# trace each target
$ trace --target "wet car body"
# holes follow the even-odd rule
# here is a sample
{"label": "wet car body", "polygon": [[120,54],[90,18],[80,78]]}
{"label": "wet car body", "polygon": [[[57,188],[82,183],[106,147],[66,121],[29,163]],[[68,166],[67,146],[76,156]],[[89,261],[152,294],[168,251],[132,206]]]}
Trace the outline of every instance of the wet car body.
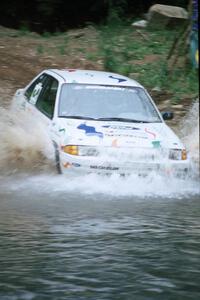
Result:
{"label": "wet car body", "polygon": [[12,108],[25,110],[33,118],[45,126],[55,148],[56,163],[59,172],[71,175],[90,173],[111,174],[116,173],[122,175],[135,173],[140,174],[148,174],[153,171],[163,173],[179,175],[184,174],[188,170],[190,162],[184,146],[174,132],[168,127],[149,94],[138,82],[122,75],[107,72],[87,70],[61,70],[54,69],[41,71],[24,89],[18,89],[13,98]]}

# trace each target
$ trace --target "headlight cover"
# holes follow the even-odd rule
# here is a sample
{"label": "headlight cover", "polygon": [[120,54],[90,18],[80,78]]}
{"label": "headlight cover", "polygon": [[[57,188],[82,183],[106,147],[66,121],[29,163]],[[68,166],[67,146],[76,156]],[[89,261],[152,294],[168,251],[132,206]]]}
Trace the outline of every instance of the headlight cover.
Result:
{"label": "headlight cover", "polygon": [[187,158],[187,153],[185,149],[170,149],[169,154],[169,159],[174,160],[186,160]]}
{"label": "headlight cover", "polygon": [[99,154],[99,152],[95,147],[91,146],[74,145],[66,145],[61,147],[61,149],[66,153],[71,155],[84,156],[98,156]]}

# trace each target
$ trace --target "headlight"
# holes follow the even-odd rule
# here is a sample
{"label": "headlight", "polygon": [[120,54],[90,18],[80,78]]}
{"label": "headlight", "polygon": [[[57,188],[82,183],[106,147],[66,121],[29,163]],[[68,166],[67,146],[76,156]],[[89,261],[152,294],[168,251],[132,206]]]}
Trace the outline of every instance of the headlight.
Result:
{"label": "headlight", "polygon": [[185,149],[170,149],[169,154],[169,159],[176,160],[186,160],[187,158],[187,153]]}
{"label": "headlight", "polygon": [[61,149],[66,153],[71,155],[84,156],[98,156],[99,152],[95,147],[87,146],[69,145],[65,145],[67,146],[62,146]]}
{"label": "headlight", "polygon": [[76,145],[65,145],[67,146],[62,146],[61,149],[66,153],[73,155],[78,155],[78,146]]}

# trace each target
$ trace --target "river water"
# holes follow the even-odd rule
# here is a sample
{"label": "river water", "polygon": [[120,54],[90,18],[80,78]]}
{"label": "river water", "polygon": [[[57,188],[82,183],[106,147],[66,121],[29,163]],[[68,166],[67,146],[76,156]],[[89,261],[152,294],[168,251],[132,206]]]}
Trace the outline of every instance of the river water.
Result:
{"label": "river water", "polygon": [[[56,174],[52,162],[51,147],[43,131],[24,119],[17,119],[4,109],[1,114],[0,179],[0,300],[27,300],[64,299],[75,300],[96,299],[143,300],[170,299],[193,300],[200,299],[200,200],[199,177],[193,174],[188,179],[166,178],[160,177],[156,174],[146,178],[137,177],[119,178],[115,176],[108,178],[102,178],[95,175],[73,178],[67,178]],[[194,125],[190,130],[183,127],[184,139],[188,144],[194,159],[194,173],[197,174],[197,151],[200,147],[190,141],[197,141]]]}

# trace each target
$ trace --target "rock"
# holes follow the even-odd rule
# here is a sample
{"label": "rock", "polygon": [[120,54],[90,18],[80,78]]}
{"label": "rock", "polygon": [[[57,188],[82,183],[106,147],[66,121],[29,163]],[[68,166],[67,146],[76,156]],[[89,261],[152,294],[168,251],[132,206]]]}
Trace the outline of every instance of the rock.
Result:
{"label": "rock", "polygon": [[163,5],[159,4],[155,4],[149,8],[148,15],[147,13],[148,25],[149,27],[160,28],[170,26],[168,27],[173,27],[182,25],[188,18],[188,13],[184,8],[176,6]]}
{"label": "rock", "polygon": [[152,88],[152,91],[159,92],[161,92],[161,88],[158,86],[154,86],[156,87]]}
{"label": "rock", "polygon": [[183,105],[181,104],[175,104],[171,106],[175,109],[183,109]]}
{"label": "rock", "polygon": [[144,28],[147,26],[148,21],[146,20],[141,20],[139,21],[134,22],[131,24],[133,27]]}

